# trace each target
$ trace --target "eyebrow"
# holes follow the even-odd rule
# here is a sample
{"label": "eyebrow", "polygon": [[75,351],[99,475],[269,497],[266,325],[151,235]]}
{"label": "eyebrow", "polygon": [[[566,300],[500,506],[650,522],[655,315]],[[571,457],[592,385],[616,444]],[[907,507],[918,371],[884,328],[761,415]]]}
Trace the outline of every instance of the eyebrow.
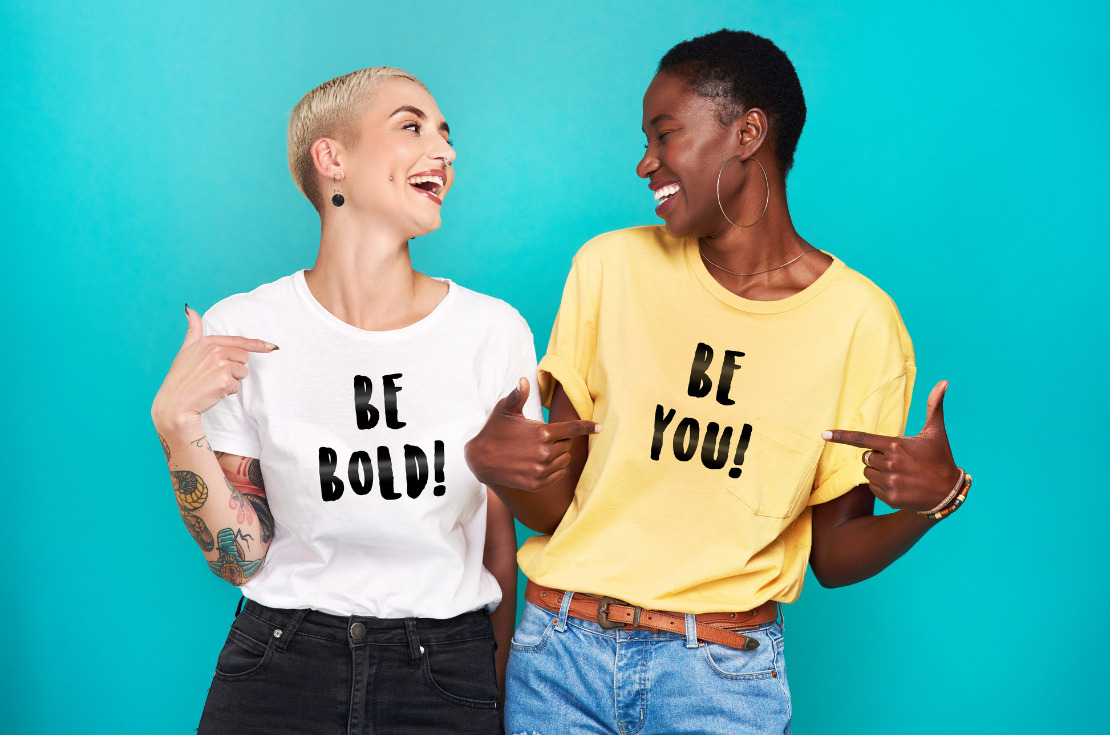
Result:
{"label": "eyebrow", "polygon": [[[427,120],[427,115],[420,109],[411,105],[403,105],[391,113],[388,118],[391,118],[399,113],[406,112],[412,114],[422,121]],[[450,134],[450,126],[444,121],[439,125],[439,130]]]}
{"label": "eyebrow", "polygon": [[656,116],[651,120],[649,124],[653,126],[664,120],[673,120],[677,119],[668,114],[664,113]]}

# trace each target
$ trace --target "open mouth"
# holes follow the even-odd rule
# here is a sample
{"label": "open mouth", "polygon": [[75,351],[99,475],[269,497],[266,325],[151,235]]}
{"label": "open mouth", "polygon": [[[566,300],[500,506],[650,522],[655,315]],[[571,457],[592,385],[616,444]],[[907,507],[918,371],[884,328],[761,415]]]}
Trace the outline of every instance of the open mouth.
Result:
{"label": "open mouth", "polygon": [[407,179],[407,183],[411,186],[417,189],[432,195],[438,198],[443,190],[445,182],[444,177],[436,174],[423,174],[411,176]]}
{"label": "open mouth", "polygon": [[667,201],[677,193],[682,188],[680,184],[670,184],[660,188],[654,192],[654,198],[657,205],[661,205]]}

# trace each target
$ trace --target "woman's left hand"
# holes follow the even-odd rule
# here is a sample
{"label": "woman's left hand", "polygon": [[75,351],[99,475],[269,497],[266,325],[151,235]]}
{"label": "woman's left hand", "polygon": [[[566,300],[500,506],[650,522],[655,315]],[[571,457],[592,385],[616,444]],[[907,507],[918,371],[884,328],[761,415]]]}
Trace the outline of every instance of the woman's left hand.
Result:
{"label": "woman's left hand", "polygon": [[822,434],[824,440],[872,450],[870,454],[865,453],[867,468],[864,473],[873,494],[891,508],[922,512],[934,508],[950,494],[960,476],[952,455],[944,424],[943,401],[949,381],[941,381],[933,389],[928,400],[926,422],[920,433],[913,437],[891,437],[854,431],[827,431]]}

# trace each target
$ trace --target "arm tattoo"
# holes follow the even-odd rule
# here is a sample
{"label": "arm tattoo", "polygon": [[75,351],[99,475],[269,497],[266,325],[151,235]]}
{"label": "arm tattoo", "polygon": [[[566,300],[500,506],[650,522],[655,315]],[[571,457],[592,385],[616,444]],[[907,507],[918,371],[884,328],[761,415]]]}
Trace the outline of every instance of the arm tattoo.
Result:
{"label": "arm tattoo", "polygon": [[257,459],[251,459],[247,469],[247,476],[251,483],[264,492],[265,487],[260,465],[260,461]]}
{"label": "arm tattoo", "polygon": [[236,540],[242,540],[246,545],[247,551],[250,551],[250,542],[254,540],[253,536],[249,534],[244,534],[241,529],[236,529],[235,536]]}
{"label": "arm tattoo", "polygon": [[184,470],[182,471],[170,471],[171,479],[179,508],[183,511],[196,511],[204,505],[208,496],[208,489],[203,479],[191,471]]}
{"label": "arm tattoo", "polygon": [[219,531],[218,536],[219,558],[215,561],[208,563],[214,574],[234,585],[239,586],[252,577],[261,567],[263,560],[245,561],[244,556],[244,551],[237,538],[237,532],[228,527]]}
{"label": "arm tattoo", "polygon": [[159,434],[158,437],[162,447],[165,457],[167,464],[169,464],[171,454],[169,446],[165,439]]}
{"label": "arm tattoo", "polygon": [[206,438],[206,434],[198,439],[189,443],[199,448],[211,450],[211,447]]}
{"label": "arm tattoo", "polygon": [[170,471],[171,478],[180,514],[184,523],[198,545],[207,553],[215,549],[214,541],[210,532],[203,520],[192,512],[201,508],[206,502],[208,495],[208,489],[202,478],[190,471]]}
{"label": "arm tattoo", "polygon": [[258,517],[262,543],[268,543],[272,540],[274,529],[274,518],[268,506],[259,460],[243,457],[232,475],[235,479],[235,484],[228,480],[228,485],[231,492],[230,506],[237,511],[237,519],[240,524],[252,525],[254,518]]}
{"label": "arm tattoo", "polygon": [[214,550],[215,546],[214,540],[209,529],[203,520],[199,516],[185,511],[181,511],[181,517],[187,528],[200,548],[206,552],[210,552]]}

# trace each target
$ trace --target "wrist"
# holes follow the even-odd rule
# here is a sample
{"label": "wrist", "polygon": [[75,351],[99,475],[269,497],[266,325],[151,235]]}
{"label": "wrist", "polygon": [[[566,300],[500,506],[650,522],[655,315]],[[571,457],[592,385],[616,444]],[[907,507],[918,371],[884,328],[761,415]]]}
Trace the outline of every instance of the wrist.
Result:
{"label": "wrist", "polygon": [[200,414],[193,412],[182,412],[173,410],[161,405],[156,399],[151,411],[152,420],[159,435],[168,441],[175,440],[190,441],[196,438],[194,434],[198,432],[203,433]]}
{"label": "wrist", "polygon": [[965,500],[972,483],[972,476],[959,469],[959,478],[954,490],[940,505],[927,511],[917,511],[918,515],[935,523],[945,518],[959,508]]}

